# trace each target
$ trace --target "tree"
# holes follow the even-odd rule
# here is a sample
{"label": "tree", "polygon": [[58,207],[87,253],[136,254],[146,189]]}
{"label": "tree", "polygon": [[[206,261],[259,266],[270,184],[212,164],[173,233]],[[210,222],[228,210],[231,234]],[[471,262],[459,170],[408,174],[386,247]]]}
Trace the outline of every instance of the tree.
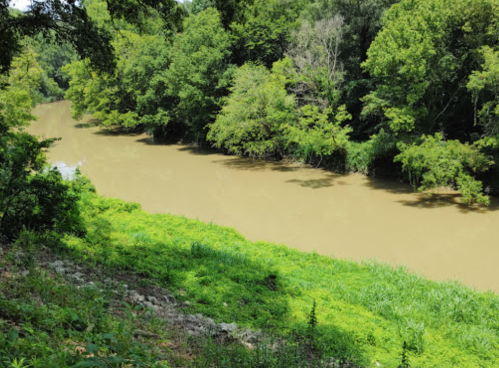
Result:
{"label": "tree", "polygon": [[478,114],[479,120],[483,127],[485,134],[489,136],[499,136],[499,51],[495,50],[488,46],[484,46],[481,51],[484,61],[480,70],[473,71],[470,77],[467,86],[468,90],[472,93],[476,110],[481,109],[474,112]]}
{"label": "tree", "polygon": [[238,65],[242,65],[246,62],[261,62],[269,68],[271,68],[273,63],[283,58],[287,47],[291,39],[291,32],[298,27],[297,19],[303,7],[303,1],[295,1],[291,2],[284,0],[255,0],[253,4],[249,5],[241,11],[241,20],[231,24],[231,28],[234,38],[233,58]]}
{"label": "tree", "polygon": [[223,147],[236,154],[246,154],[253,157],[271,157],[275,156],[282,157],[284,154],[283,150],[286,142],[283,130],[285,124],[296,120],[296,103],[293,96],[288,95],[285,86],[286,81],[283,76],[270,72],[263,66],[251,64],[246,64],[236,70],[233,87],[230,89],[231,93],[217,118],[215,122],[209,126],[208,140],[212,141],[215,147]]}
{"label": "tree", "polygon": [[345,156],[349,138],[348,136],[352,130],[348,125],[342,126],[344,122],[351,119],[351,115],[347,113],[344,105],[339,107],[335,113],[331,106],[322,111],[316,106],[306,105],[301,108],[298,121],[285,124],[283,127],[288,146],[294,144],[294,154],[306,161],[311,157],[319,157],[322,161],[322,157],[331,155],[334,151],[339,151]]}
{"label": "tree", "polygon": [[[77,204],[78,194],[75,186],[65,183],[57,170],[47,169],[44,151],[55,139],[49,139],[40,141],[22,130],[33,118],[30,112],[33,105],[33,95],[37,90],[42,72],[33,53],[29,50],[23,50],[22,37],[41,35],[48,39],[55,38],[55,42],[71,44],[82,58],[88,58],[88,63],[100,71],[111,71],[115,65],[109,33],[90,19],[82,2],[57,0],[33,1],[28,11],[24,13],[10,11],[8,0],[0,0],[0,234],[8,240],[14,240],[23,228],[37,232],[54,231],[61,233],[81,233]],[[108,0],[106,3],[111,12],[112,19],[128,19],[132,22],[137,22],[135,15],[145,10],[144,6],[149,5],[169,20],[169,11],[177,7],[175,0],[140,0],[123,2],[115,0]]]}
{"label": "tree", "polygon": [[387,127],[397,134],[403,132],[430,133],[440,130],[450,137],[468,141],[474,130],[473,102],[466,86],[470,74],[480,66],[480,49],[487,45],[492,47],[497,44],[497,37],[493,35],[490,25],[495,23],[495,0],[462,1],[404,0],[390,9],[386,14],[384,27],[369,50],[365,67],[379,82],[375,90],[365,97],[365,114],[375,114],[383,119]]}
{"label": "tree", "polygon": [[93,70],[88,60],[81,60],[67,65],[62,69],[71,76],[70,87],[66,93],[66,98],[72,101],[72,111],[74,119],[81,119],[87,110],[92,111],[95,118],[100,120],[104,126],[121,126],[127,128],[132,128],[152,119],[151,115],[156,115],[159,109],[166,106],[161,104],[162,100],[150,87],[158,82],[158,78],[169,65],[170,57],[170,44],[160,36],[154,35],[139,35],[133,32],[122,30],[112,43],[120,56],[116,62],[117,67],[112,74],[104,73]]}
{"label": "tree", "polygon": [[463,202],[468,204],[474,202],[489,204],[489,198],[482,194],[482,183],[474,178],[475,174],[485,172],[493,163],[489,157],[480,152],[480,144],[463,144],[458,141],[444,141],[441,134],[437,133],[433,136],[422,136],[419,142],[410,144],[399,143],[400,154],[394,160],[402,163],[403,169],[407,172],[412,183],[421,192],[441,187],[453,187],[462,193]]}
{"label": "tree", "polygon": [[0,236],[8,240],[14,240],[24,228],[39,232],[56,230],[62,233],[67,232],[82,233],[76,204],[77,194],[66,186],[57,170],[45,171],[46,161],[43,151],[50,146],[54,139],[40,140],[22,130],[35,118],[31,114],[33,99],[37,92],[42,71],[36,60],[36,55],[32,52],[27,52],[13,60],[9,76],[0,76],[1,83],[4,87],[0,90]]}
{"label": "tree", "polygon": [[226,96],[231,79],[233,68],[230,63],[230,51],[231,41],[230,34],[223,28],[218,10],[210,8],[186,19],[184,32],[176,37],[173,44],[171,53],[172,57],[170,66],[165,75],[167,83],[167,89],[164,94],[176,102],[171,113],[172,119],[185,125],[189,135],[196,140],[203,141],[206,135],[205,126],[214,120],[220,109],[222,98]]}
{"label": "tree", "polygon": [[344,72],[339,103],[346,105],[347,109],[353,116],[354,121],[351,126],[355,129],[352,133],[354,138],[364,140],[374,133],[378,121],[368,116],[361,116],[362,106],[360,99],[372,90],[375,82],[367,72],[361,68],[361,64],[367,59],[367,52],[382,26],[385,11],[401,0],[315,0],[305,9],[302,16],[302,24],[308,23],[316,27],[317,22],[338,17],[343,19],[341,31],[341,41],[338,48],[339,58]]}
{"label": "tree", "polygon": [[211,7],[212,8],[217,9],[220,15],[220,19],[223,26],[227,31],[233,22],[238,22],[242,20],[245,7],[252,4],[254,0],[192,0],[191,11],[196,15],[201,12]]}
{"label": "tree", "polygon": [[62,99],[64,96],[64,92],[69,86],[69,76],[61,70],[63,66],[73,61],[76,61],[78,57],[75,50],[69,43],[65,42],[61,44],[57,44],[46,39],[40,34],[28,40],[27,41],[37,54],[37,60],[43,72],[40,81],[40,91],[42,100]]}
{"label": "tree", "polygon": [[290,77],[295,82],[292,90],[303,104],[311,103],[325,109],[331,105],[336,104],[340,96],[340,89],[344,76],[339,50],[342,39],[343,29],[343,20],[339,15],[334,17],[321,19],[313,25],[307,21],[303,21],[300,31],[296,33],[294,43],[288,51],[288,56],[292,59],[294,67]]}

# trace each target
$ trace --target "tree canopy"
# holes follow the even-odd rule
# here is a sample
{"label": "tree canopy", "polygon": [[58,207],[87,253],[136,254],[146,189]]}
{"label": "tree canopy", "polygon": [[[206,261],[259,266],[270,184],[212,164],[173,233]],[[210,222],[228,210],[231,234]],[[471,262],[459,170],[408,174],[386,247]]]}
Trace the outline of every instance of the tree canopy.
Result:
{"label": "tree canopy", "polygon": [[499,192],[496,176],[498,156],[496,138],[499,131],[498,72],[497,0],[230,0],[195,0],[188,2],[136,0],[35,1],[27,13],[9,10],[7,1],[3,0],[1,10],[2,69],[7,73],[14,57],[28,48],[36,53],[36,60],[41,69],[36,100],[60,98],[63,90],[72,103],[74,118],[81,118],[87,111],[107,126],[144,130],[167,139],[190,141],[211,145],[234,153],[276,159],[285,157],[327,165],[338,170],[357,170],[367,174],[382,173],[410,181],[426,193],[440,186],[449,186],[461,191],[465,202],[488,202],[484,193]]}

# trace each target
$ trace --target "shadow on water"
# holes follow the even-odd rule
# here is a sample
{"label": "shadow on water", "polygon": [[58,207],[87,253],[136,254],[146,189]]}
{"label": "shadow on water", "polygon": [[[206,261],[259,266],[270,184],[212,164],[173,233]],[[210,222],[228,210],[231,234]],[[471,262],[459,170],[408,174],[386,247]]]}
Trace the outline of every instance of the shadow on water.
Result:
{"label": "shadow on water", "polygon": [[143,134],[142,132],[122,129],[112,128],[106,128],[102,127],[102,128],[94,132],[93,133],[93,134],[105,136],[117,136],[115,137],[122,136],[139,136]]}
{"label": "shadow on water", "polygon": [[75,128],[80,129],[84,129],[91,128],[99,126],[100,122],[100,121],[96,119],[92,119],[84,123],[79,123],[74,125]]}
{"label": "shadow on water", "polygon": [[224,160],[219,160],[213,161],[213,163],[220,164],[230,169],[252,171],[264,171],[268,170],[284,172],[293,172],[301,170],[303,168],[296,166],[291,166],[288,162],[278,161],[268,161],[243,157],[234,157],[234,156]]}
{"label": "shadow on water", "polygon": [[343,181],[336,180],[343,176],[339,174],[327,173],[325,178],[317,179],[312,179],[304,180],[298,179],[288,180],[287,183],[294,183],[298,184],[303,187],[307,188],[316,189],[331,187],[338,184],[343,185],[347,184]]}
{"label": "shadow on water", "polygon": [[142,130],[133,129],[129,129],[121,127],[111,126],[103,126],[99,120],[95,119],[92,119],[86,122],[75,124],[74,128],[78,129],[101,128],[93,132],[93,134],[107,136],[138,136],[142,134]]}
{"label": "shadow on water", "polygon": [[394,182],[387,180],[367,177],[364,185],[370,188],[387,192],[399,195],[406,195],[406,198],[396,201],[405,206],[416,208],[427,209],[450,207],[455,207],[460,213],[486,213],[499,210],[499,198],[491,197],[491,202],[489,206],[477,204],[467,205],[461,202],[461,195],[456,192],[439,192],[437,189],[433,194],[415,192],[412,186],[408,183]]}
{"label": "shadow on water", "polygon": [[195,145],[188,145],[186,146],[181,146],[178,150],[181,152],[186,152],[195,155],[200,155],[205,156],[217,154],[222,154],[222,152],[218,150],[212,148],[208,148]]}
{"label": "shadow on water", "polygon": [[143,138],[137,139],[136,142],[148,145],[155,146],[165,146],[176,147],[178,151],[183,152],[189,153],[195,155],[201,155],[206,156],[216,154],[221,154],[222,152],[213,148],[203,147],[194,144],[190,145],[183,144],[175,140],[171,140],[150,136],[148,136]]}
{"label": "shadow on water", "polygon": [[[313,169],[308,166],[300,166],[284,161],[271,161],[259,160],[241,157],[224,160],[218,160],[213,163],[220,164],[230,169],[252,171],[276,171],[285,173],[290,172],[297,172],[310,169]],[[346,182],[337,180],[345,176],[343,175],[323,170],[320,170],[324,177],[316,179],[297,179],[287,180],[286,183],[294,183],[306,188],[318,189],[322,188],[331,187],[337,184],[346,185]]]}

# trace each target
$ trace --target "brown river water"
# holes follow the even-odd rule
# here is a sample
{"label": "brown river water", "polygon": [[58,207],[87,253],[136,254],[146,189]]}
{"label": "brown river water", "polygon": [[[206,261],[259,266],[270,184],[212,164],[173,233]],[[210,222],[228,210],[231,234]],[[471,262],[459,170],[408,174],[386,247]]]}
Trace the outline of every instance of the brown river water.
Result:
{"label": "brown river water", "polygon": [[281,243],[297,249],[359,261],[373,259],[397,265],[402,265],[437,280],[459,280],[478,289],[499,292],[499,237],[497,227],[499,223],[499,199],[493,198],[489,208],[479,207],[471,208],[461,205],[455,193],[443,191],[432,197],[414,193],[409,185],[354,174],[341,175],[309,167],[305,165],[265,162],[225,155],[186,145],[157,145],[146,135],[113,135],[93,125],[90,116],[79,122],[72,120],[69,101],[37,106],[34,112],[40,119],[29,128],[31,133],[47,137],[62,137],[49,151],[50,162],[64,168],[79,165],[82,172],[90,178],[101,194],[141,203],[144,209],[152,213],[171,213],[235,228],[249,239]]}

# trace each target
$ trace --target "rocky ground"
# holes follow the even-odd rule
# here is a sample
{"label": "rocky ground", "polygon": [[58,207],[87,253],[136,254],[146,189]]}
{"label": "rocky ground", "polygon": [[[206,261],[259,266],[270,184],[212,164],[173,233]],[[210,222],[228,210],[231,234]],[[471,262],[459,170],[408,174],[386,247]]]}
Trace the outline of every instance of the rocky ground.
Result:
{"label": "rocky ground", "polygon": [[[234,339],[251,348],[256,343],[262,341],[264,337],[261,332],[242,328],[233,323],[217,323],[211,318],[198,314],[186,314],[181,310],[190,306],[190,302],[186,300],[179,302],[169,290],[155,286],[141,286],[141,278],[135,275],[123,274],[115,274],[111,277],[98,268],[90,268],[67,259],[58,259],[49,254],[45,254],[39,261],[39,266],[61,277],[67,282],[78,288],[96,288],[103,292],[114,294],[114,301],[119,302],[124,301],[132,305],[141,305],[151,310],[155,315],[168,323],[172,328],[191,336],[201,336],[224,337]],[[21,267],[16,273],[8,277],[26,277],[30,271]],[[15,255],[20,259],[24,256],[23,252],[19,252]],[[0,257],[2,254],[2,248],[0,248]]]}

